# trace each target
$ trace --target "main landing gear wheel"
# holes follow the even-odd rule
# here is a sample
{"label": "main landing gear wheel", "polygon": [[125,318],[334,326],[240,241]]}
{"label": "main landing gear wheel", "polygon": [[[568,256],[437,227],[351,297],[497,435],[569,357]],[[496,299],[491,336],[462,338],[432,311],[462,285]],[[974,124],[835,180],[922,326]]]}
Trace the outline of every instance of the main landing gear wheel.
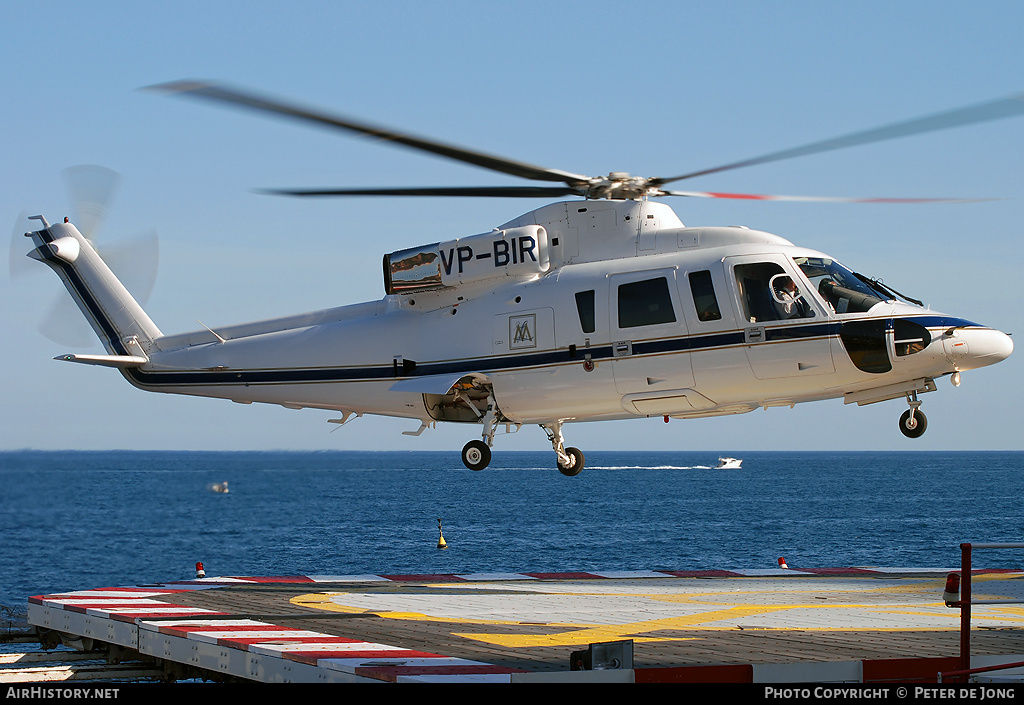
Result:
{"label": "main landing gear wheel", "polygon": [[917,438],[924,434],[927,427],[927,420],[924,414],[919,410],[909,409],[901,415],[899,422],[899,426],[902,433],[909,438]]}
{"label": "main landing gear wheel", "polygon": [[487,467],[491,459],[491,451],[487,444],[479,440],[474,440],[467,443],[462,450],[462,460],[469,469],[476,471],[482,470]]}
{"label": "main landing gear wheel", "polygon": [[583,470],[585,462],[584,455],[580,450],[574,447],[565,448],[565,452],[571,463],[565,466],[560,460],[557,464],[558,469],[564,476],[573,476],[577,475]]}

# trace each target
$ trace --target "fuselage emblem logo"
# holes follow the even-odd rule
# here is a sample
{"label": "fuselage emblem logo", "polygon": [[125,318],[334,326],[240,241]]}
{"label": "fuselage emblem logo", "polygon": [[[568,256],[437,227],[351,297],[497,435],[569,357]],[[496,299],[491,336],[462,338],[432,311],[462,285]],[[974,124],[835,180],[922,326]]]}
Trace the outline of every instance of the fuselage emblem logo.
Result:
{"label": "fuselage emblem logo", "polygon": [[526,314],[528,315],[512,316],[509,319],[509,331],[510,349],[537,348],[536,331],[536,314]]}

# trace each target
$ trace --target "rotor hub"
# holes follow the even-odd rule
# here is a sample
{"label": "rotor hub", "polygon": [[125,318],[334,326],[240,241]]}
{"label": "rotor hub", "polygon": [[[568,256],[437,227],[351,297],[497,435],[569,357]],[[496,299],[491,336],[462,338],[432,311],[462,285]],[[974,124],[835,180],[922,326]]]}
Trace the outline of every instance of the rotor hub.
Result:
{"label": "rotor hub", "polygon": [[651,186],[651,179],[645,177],[633,176],[626,172],[610,172],[607,177],[597,177],[590,179],[585,188],[585,196],[589,199],[602,199],[633,200],[653,196],[665,195],[661,189]]}

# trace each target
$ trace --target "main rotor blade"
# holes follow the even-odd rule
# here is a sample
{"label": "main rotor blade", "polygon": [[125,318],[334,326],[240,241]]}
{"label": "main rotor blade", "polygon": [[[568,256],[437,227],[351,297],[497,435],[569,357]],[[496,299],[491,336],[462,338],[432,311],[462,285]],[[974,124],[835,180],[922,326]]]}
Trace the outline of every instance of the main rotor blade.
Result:
{"label": "main rotor blade", "polygon": [[418,150],[503,173],[533,180],[563,182],[570,184],[587,181],[589,177],[514,161],[441,143],[436,141],[412,136],[339,116],[265,97],[246,91],[208,82],[196,81],[177,81],[150,87],[150,90],[168,93],[175,93],[243,107],[348,131],[393,142]]}
{"label": "main rotor blade", "polygon": [[1015,116],[1024,113],[1024,92],[1005,98],[875,128],[772,153],[751,159],[668,178],[655,178],[650,180],[652,186],[719,172],[856,146],[992,120]]}
{"label": "main rotor blade", "polygon": [[261,191],[269,194],[308,197],[335,196],[432,196],[485,197],[514,197],[523,198],[538,197],[555,197],[567,195],[584,195],[582,191],[571,187],[525,187],[509,186],[507,187],[438,187],[335,189],[271,189]]}
{"label": "main rotor blade", "polygon": [[979,198],[932,198],[848,197],[814,196],[754,194],[717,192],[677,191],[662,191],[663,195],[672,196],[769,201],[811,202],[867,203],[884,204],[948,203],[970,203],[991,200]]}

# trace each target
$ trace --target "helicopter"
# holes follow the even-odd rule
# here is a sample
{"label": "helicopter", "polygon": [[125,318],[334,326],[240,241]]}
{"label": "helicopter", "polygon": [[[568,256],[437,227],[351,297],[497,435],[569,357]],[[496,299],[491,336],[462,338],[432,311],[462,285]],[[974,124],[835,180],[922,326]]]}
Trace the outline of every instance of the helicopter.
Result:
{"label": "helicopter", "polygon": [[158,92],[185,96],[366,136],[501,173],[556,185],[386,188],[276,189],[268,193],[300,197],[364,196],[573,197],[534,209],[487,231],[390,252],[382,260],[383,298],[251,323],[164,335],[70,220],[51,224],[40,214],[28,256],[53,268],[105,347],[106,354],[61,354],[56,360],[115,368],[138,389],[339,412],[332,422],[343,426],[368,413],[419,421],[414,437],[441,422],[466,423],[480,432],[462,448],[462,462],[473,471],[487,468],[497,433],[536,424],[545,431],[562,475],[577,476],[586,464],[582,450],[566,445],[563,429],[568,423],[636,418],[699,419],[829,399],[859,406],[903,398],[907,404],[898,426],[908,438],[920,437],[928,427],[919,396],[937,389],[936,380],[947,376],[959,387],[962,372],[1004,361],[1014,349],[1010,335],[960,317],[936,312],[877,279],[860,274],[826,253],[796,245],[781,236],[745,227],[686,227],[662,196],[774,200],[935,202],[956,199],[864,199],[669,190],[667,184],[704,175],[1024,113],[1022,94],[671,177],[638,177],[620,171],[593,177],[515,161],[376,126],[227,85],[203,81],[180,81],[151,87]]}

